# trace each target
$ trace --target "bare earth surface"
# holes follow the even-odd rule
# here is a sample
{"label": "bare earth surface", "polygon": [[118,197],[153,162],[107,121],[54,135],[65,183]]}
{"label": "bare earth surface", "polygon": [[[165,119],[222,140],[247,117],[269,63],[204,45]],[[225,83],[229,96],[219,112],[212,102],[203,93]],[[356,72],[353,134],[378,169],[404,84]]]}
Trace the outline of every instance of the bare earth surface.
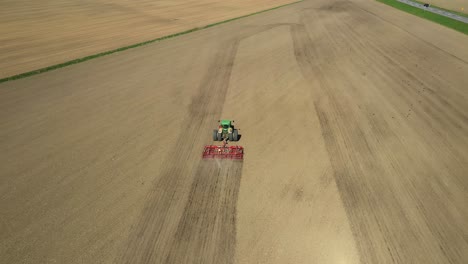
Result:
{"label": "bare earth surface", "polygon": [[225,0],[221,1],[209,0],[167,0],[163,1],[145,0],[132,1],[124,0],[64,0],[40,1],[18,0],[1,0],[0,8],[0,79],[102,52],[150,40],[217,22],[271,8],[293,2],[293,0]]}
{"label": "bare earth surface", "polygon": [[[468,263],[468,75],[468,39],[465,35],[373,1],[324,1],[308,1],[190,34],[24,79],[0,84],[0,259],[5,263],[327,263]],[[219,118],[233,118],[243,134],[240,143],[246,148],[245,161],[201,161],[203,144],[210,144],[211,132]]]}

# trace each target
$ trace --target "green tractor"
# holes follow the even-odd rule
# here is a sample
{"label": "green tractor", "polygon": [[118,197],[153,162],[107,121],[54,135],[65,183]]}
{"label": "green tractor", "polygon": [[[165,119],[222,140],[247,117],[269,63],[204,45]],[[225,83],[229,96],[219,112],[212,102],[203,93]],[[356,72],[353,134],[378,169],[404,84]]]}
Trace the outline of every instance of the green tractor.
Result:
{"label": "green tractor", "polygon": [[216,141],[227,141],[225,140],[234,141],[238,141],[239,137],[238,130],[233,127],[234,120],[219,120],[217,121],[221,123],[220,124],[217,130],[213,130],[213,140]]}

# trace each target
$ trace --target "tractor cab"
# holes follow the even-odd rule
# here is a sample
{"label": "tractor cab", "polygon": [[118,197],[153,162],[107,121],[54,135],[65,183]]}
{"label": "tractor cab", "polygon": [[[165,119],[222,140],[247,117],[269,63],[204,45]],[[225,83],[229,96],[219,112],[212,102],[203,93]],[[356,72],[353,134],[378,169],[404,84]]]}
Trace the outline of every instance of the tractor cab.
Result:
{"label": "tractor cab", "polygon": [[231,121],[229,120],[221,120],[220,125],[224,131],[225,131],[231,127]]}

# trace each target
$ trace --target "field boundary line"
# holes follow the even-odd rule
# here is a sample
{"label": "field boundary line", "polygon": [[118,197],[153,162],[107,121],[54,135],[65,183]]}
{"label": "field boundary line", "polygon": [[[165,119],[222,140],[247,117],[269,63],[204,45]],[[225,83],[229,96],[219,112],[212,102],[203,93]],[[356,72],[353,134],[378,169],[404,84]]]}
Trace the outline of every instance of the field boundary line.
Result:
{"label": "field boundary line", "polygon": [[376,1],[387,5],[402,11],[416,16],[433,22],[454,30],[460,32],[464,34],[468,34],[468,26],[466,23],[456,20],[452,18],[431,12],[430,11],[413,6],[399,0],[376,0]]}
{"label": "field boundary line", "polygon": [[[364,8],[360,6],[355,4],[355,6],[361,10],[370,14],[378,19],[379,19],[388,23],[394,27],[399,29],[400,30],[405,32],[411,36],[412,37],[417,39],[434,48],[466,64],[468,64],[468,62],[461,58],[453,54],[446,50],[441,48],[434,44],[424,39],[409,31],[403,27],[401,27],[394,22],[390,20],[384,18],[371,11]],[[379,2],[382,0],[376,0]],[[348,2],[353,3],[351,2],[348,0]]]}
{"label": "field boundary line", "polygon": [[302,2],[305,0],[300,0],[294,2],[282,5],[259,11],[241,16],[232,18],[225,20],[213,23],[200,27],[194,28],[180,32],[164,36],[154,39],[142,42],[99,53],[75,59],[61,63],[38,69],[18,74],[0,79],[0,83],[16,80],[51,71],[83,62],[115,53],[135,48],[168,39],[183,35],[194,32],[206,29],[215,26],[251,16],[270,11],[284,7]]}
{"label": "field boundary line", "polygon": [[441,9],[435,6],[429,5],[427,7],[423,4],[415,1],[409,0],[396,0],[398,1],[420,9],[425,10],[429,12],[443,16],[468,24],[468,17],[466,17],[456,14],[456,13]]}

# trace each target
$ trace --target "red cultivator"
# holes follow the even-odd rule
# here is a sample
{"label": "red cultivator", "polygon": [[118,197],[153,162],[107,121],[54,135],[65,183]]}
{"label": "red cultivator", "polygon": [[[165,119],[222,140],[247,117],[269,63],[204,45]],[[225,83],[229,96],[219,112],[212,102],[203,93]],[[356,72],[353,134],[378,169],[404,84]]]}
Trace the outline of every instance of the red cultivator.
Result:
{"label": "red cultivator", "polygon": [[206,159],[230,159],[241,160],[243,159],[244,151],[243,147],[239,146],[226,146],[226,143],[221,146],[213,145],[209,145],[205,146],[203,153],[203,158]]}

